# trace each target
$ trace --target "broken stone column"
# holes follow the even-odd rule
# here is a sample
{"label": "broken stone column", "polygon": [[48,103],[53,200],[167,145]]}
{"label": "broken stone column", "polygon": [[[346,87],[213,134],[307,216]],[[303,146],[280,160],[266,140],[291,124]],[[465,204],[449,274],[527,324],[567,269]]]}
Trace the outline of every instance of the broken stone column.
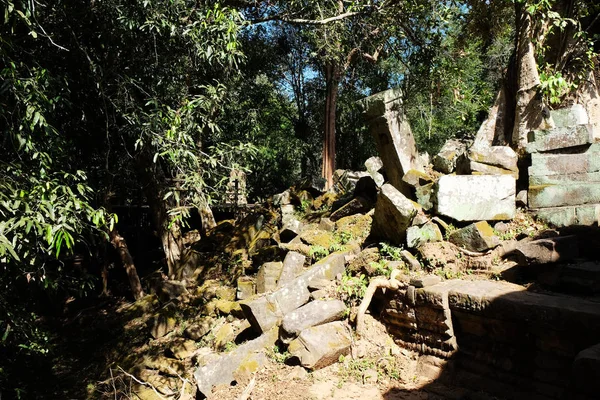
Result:
{"label": "broken stone column", "polygon": [[363,114],[369,125],[369,129],[375,140],[377,148],[382,160],[389,182],[397,189],[406,196],[410,196],[410,189],[407,184],[402,181],[404,174],[411,169],[422,169],[417,161],[418,155],[415,140],[402,106],[402,93],[400,89],[391,89],[366,98],[362,100]]}
{"label": "broken stone column", "polygon": [[380,237],[388,239],[395,244],[402,244],[406,238],[406,231],[419,209],[419,205],[405,197],[400,191],[390,184],[385,184],[381,189],[375,209],[373,220],[373,233]]}

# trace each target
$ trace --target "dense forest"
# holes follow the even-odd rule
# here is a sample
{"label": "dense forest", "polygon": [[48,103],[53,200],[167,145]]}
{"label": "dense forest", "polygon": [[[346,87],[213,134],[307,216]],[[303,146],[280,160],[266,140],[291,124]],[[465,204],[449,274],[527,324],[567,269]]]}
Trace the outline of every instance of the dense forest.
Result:
{"label": "dense forest", "polygon": [[329,188],[335,169],[357,170],[377,151],[361,115],[359,99],[397,86],[420,151],[435,155],[448,138],[473,139],[495,103],[504,118],[502,140],[518,151],[531,119],[531,108],[552,109],[573,103],[577,98],[598,96],[600,37],[600,5],[594,0],[414,0],[317,1],[189,0],[53,0],[1,0],[0,45],[0,396],[18,396],[31,382],[21,375],[22,365],[53,357],[53,336],[48,320],[60,315],[66,303],[113,296],[139,300],[147,290],[145,277],[158,270],[171,279],[180,279],[187,255],[183,234],[197,228],[202,238],[215,226],[215,213],[225,201],[231,171],[245,171],[249,203],[257,204],[306,178],[322,177]]}

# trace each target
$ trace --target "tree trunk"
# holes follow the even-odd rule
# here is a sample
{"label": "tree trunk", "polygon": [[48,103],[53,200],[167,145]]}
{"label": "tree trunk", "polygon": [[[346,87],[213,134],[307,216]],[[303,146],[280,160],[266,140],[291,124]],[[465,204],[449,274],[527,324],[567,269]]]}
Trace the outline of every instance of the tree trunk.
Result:
{"label": "tree trunk", "polygon": [[322,177],[327,180],[326,190],[333,186],[333,173],[335,169],[335,150],[336,116],[336,108],[338,92],[338,88],[340,79],[340,68],[335,61],[327,64],[325,68],[326,86],[325,121],[325,128],[323,146],[323,158]]}
{"label": "tree trunk", "polygon": [[144,293],[137,272],[133,259],[128,249],[125,239],[114,229],[110,234],[111,242],[112,244],[118,252],[122,263],[126,271],[134,298],[137,300],[143,297]]}

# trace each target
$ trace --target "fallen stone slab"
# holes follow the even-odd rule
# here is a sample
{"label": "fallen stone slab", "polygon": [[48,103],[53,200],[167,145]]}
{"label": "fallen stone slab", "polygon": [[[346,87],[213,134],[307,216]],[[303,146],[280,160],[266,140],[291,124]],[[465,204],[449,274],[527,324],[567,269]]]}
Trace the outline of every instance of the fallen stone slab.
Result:
{"label": "fallen stone slab", "polygon": [[530,176],[568,175],[579,174],[586,174],[600,171],[600,143],[596,143],[582,148],[577,152],[566,154],[555,154],[533,153],[531,156],[531,165],[528,171]]}
{"label": "fallen stone slab", "polygon": [[407,171],[403,177],[402,180],[409,185],[415,188],[426,185],[432,183],[432,179],[429,175],[424,172],[414,169],[410,169],[412,170]]}
{"label": "fallen stone slab", "polygon": [[215,386],[223,384],[229,385],[250,375],[257,372],[268,360],[264,350],[273,347],[277,339],[277,329],[273,329],[258,338],[241,345],[234,350],[217,357],[205,365],[195,370],[194,375],[198,389],[203,395],[208,397]]}
{"label": "fallen stone slab", "polygon": [[277,286],[279,288],[288,283],[294,280],[303,270],[304,264],[306,260],[306,256],[298,252],[290,251],[286,256],[283,262],[282,269]]}
{"label": "fallen stone slab", "polygon": [[518,244],[517,248],[510,253],[516,255],[520,263],[524,265],[538,264],[542,264],[571,261],[579,256],[579,242],[577,236],[566,236],[530,241],[526,241]]}
{"label": "fallen stone slab", "polygon": [[528,200],[530,208],[542,208],[590,204],[596,204],[600,203],[600,183],[571,183],[559,185],[538,185],[529,187]]}
{"label": "fallen stone slab", "polygon": [[416,193],[417,203],[426,211],[432,210],[434,206],[433,202],[434,194],[434,183],[422,186],[416,188]]}
{"label": "fallen stone slab", "polygon": [[591,125],[578,125],[570,127],[531,131],[528,138],[529,142],[526,147],[527,153],[545,152],[553,150],[570,148],[590,144],[594,142],[593,129]]}
{"label": "fallen stone slab", "polygon": [[470,160],[468,160],[465,166],[465,170],[460,172],[461,174],[484,175],[509,175],[517,179],[519,174],[518,170],[516,171],[504,169],[499,167],[486,164]]}
{"label": "fallen stone slab", "polygon": [[504,220],[512,219],[516,211],[515,201],[516,187],[516,180],[510,176],[490,176],[486,175],[474,176],[458,176],[448,175],[440,178],[437,185],[437,213],[461,221]]}
{"label": "fallen stone slab", "polygon": [[418,156],[415,140],[402,106],[402,91],[398,89],[392,89],[367,97],[361,101],[364,116],[369,125],[369,130],[375,140],[376,145],[390,183],[406,196],[410,195],[410,189],[401,179],[409,169],[419,169],[415,162]]}
{"label": "fallen stone slab", "polygon": [[419,205],[405,197],[400,191],[390,184],[386,184],[381,189],[376,205],[373,220],[373,233],[378,236],[389,239],[395,244],[399,244],[403,243],[406,237],[406,230],[411,224],[412,220],[418,212]]}
{"label": "fallen stone slab", "polygon": [[283,343],[288,343],[306,329],[316,326],[335,321],[340,320],[346,311],[346,306],[341,300],[315,300],[286,315],[283,320],[280,332],[280,338]]}
{"label": "fallen stone slab", "polygon": [[407,250],[402,250],[401,253],[402,260],[406,263],[409,269],[413,271],[417,271],[421,269],[421,265],[417,258],[411,253]]}
{"label": "fallen stone slab", "polygon": [[337,362],[340,356],[349,354],[352,341],[349,329],[343,322],[336,321],[303,330],[298,337],[289,344],[288,350],[293,357],[297,357],[303,367],[312,370],[323,368]]}
{"label": "fallen stone slab", "polygon": [[281,193],[277,194],[273,196],[273,204],[276,206],[282,205],[287,205],[291,204],[291,194],[289,189]]}
{"label": "fallen stone slab", "polygon": [[358,182],[361,178],[370,176],[369,172],[358,171],[354,171],[338,169],[334,172],[333,176],[334,186],[338,193],[352,193],[355,189]]}
{"label": "fallen stone slab", "polygon": [[274,326],[279,325],[284,316],[288,313],[295,310],[305,304],[310,300],[310,293],[308,288],[312,280],[325,279],[332,281],[339,275],[340,277],[345,271],[345,253],[333,253],[318,262],[305,272],[280,288],[269,294],[247,300],[240,303],[244,315],[248,320],[255,331],[262,333],[266,332]]}
{"label": "fallen stone slab", "polygon": [[457,246],[471,251],[482,252],[489,250],[496,247],[500,244],[500,240],[495,234],[493,228],[485,221],[481,221],[457,230],[450,234],[448,240]]}
{"label": "fallen stone slab", "polygon": [[412,226],[407,229],[406,233],[407,239],[406,237],[407,248],[417,248],[425,243],[435,242],[439,242],[443,240],[443,237],[438,225],[432,222],[429,222],[421,226]]}
{"label": "fallen stone slab", "polygon": [[466,152],[466,143],[456,139],[449,139],[444,145],[438,154],[433,159],[433,166],[435,170],[445,174],[449,174],[455,171],[457,159]]}
{"label": "fallen stone slab", "polygon": [[344,217],[350,216],[352,215],[365,213],[369,211],[372,207],[371,202],[362,197],[356,197],[330,215],[330,220],[334,222]]}
{"label": "fallen stone slab", "polygon": [[283,267],[283,262],[269,262],[264,264],[260,267],[256,276],[256,289],[258,294],[264,293],[275,290]]}

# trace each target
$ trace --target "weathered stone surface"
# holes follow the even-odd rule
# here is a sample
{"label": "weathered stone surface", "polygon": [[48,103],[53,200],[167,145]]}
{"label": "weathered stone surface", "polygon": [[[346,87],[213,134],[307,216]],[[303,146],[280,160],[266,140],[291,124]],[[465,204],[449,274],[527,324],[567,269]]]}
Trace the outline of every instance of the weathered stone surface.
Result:
{"label": "weathered stone surface", "polygon": [[289,251],[283,262],[282,270],[277,286],[278,288],[292,281],[302,272],[306,257],[298,252]]}
{"label": "weathered stone surface", "polygon": [[487,148],[471,149],[469,153],[469,159],[475,162],[489,165],[501,168],[505,170],[516,171],[518,172],[517,161],[518,163],[518,157],[515,151],[511,148],[507,146],[492,146]]}
{"label": "weathered stone surface", "polygon": [[302,223],[298,220],[294,218],[289,218],[286,223],[279,232],[280,240],[285,243],[289,242],[298,236],[302,229]]}
{"label": "weathered stone surface", "polygon": [[358,275],[361,273],[365,273],[370,276],[371,275],[369,272],[372,268],[369,264],[377,262],[380,260],[380,256],[378,248],[374,247],[370,247],[363,250],[355,257],[349,262],[348,269],[353,275]]}
{"label": "weathered stone surface", "polygon": [[408,248],[416,248],[425,243],[432,242],[438,242],[443,240],[442,234],[439,228],[436,224],[432,222],[428,222],[422,226],[412,226],[407,229],[406,234],[407,235],[406,242]]}
{"label": "weathered stone surface", "polygon": [[366,169],[369,174],[377,173],[381,171],[382,170],[384,166],[383,162],[380,157],[374,156],[366,160],[364,164]]}
{"label": "weathered stone surface", "polygon": [[335,223],[328,218],[321,218],[319,225],[319,229],[327,232],[331,232],[334,231],[335,227]]}
{"label": "weathered stone surface", "polygon": [[556,128],[566,128],[577,125],[585,125],[589,123],[588,115],[583,105],[579,104],[572,105],[572,106],[555,110],[550,111],[551,117],[554,123]]}
{"label": "weathered stone surface", "polygon": [[370,131],[375,140],[377,148],[383,162],[390,183],[407,196],[411,194],[409,188],[402,180],[403,175],[410,169],[417,169],[416,160],[418,155],[414,138],[408,121],[403,111],[402,100],[402,93],[400,89],[392,89],[366,98],[362,100],[364,115],[368,122]]}
{"label": "weathered stone surface", "polygon": [[517,179],[519,174],[518,171],[513,171],[490,165],[469,160],[467,166],[469,174],[476,175],[509,175]]}
{"label": "weathered stone surface", "polygon": [[174,307],[168,307],[159,314],[155,315],[151,321],[150,319],[150,324],[151,334],[153,338],[157,339],[162,337],[173,331],[175,329],[177,322],[175,316],[175,312]]}
{"label": "weathered stone surface", "polygon": [[579,256],[579,244],[577,236],[564,236],[558,237],[518,243],[516,250],[512,253],[516,254],[522,264],[541,264],[552,263],[560,261],[564,262],[572,260]]}
{"label": "weathered stone surface", "polygon": [[600,344],[598,344],[580,352],[575,359],[573,366],[573,385],[577,391],[585,393],[585,394],[597,396],[600,391]]}
{"label": "weathered stone surface", "polygon": [[586,174],[600,171],[600,144],[596,143],[582,148],[577,152],[568,154],[547,154],[535,153],[531,155],[532,164],[529,170],[529,176],[565,175],[582,174]]}
{"label": "weathered stone surface", "polygon": [[449,174],[453,172],[456,168],[456,162],[459,156],[466,152],[466,143],[459,140],[453,139],[449,139],[444,145],[440,151],[433,159],[433,163],[434,169],[445,174]]}
{"label": "weathered stone surface", "polygon": [[449,236],[449,241],[458,246],[471,251],[483,252],[498,246],[500,242],[498,237],[494,233],[493,228],[485,221],[481,221],[452,232]]}
{"label": "weathered stone surface", "polygon": [[406,236],[406,230],[410,225],[414,217],[417,213],[419,205],[405,197],[403,194],[390,184],[386,184],[381,189],[375,209],[373,225],[373,232],[380,237],[386,238],[396,244],[403,243]]}
{"label": "weathered stone surface", "polygon": [[279,194],[274,195],[273,198],[273,204],[276,206],[282,205],[280,206],[292,204],[291,203],[291,194],[289,189]]}
{"label": "weathered stone surface", "polygon": [[351,337],[348,329],[343,322],[336,321],[306,329],[301,332],[298,338],[292,341],[289,346],[288,350],[292,356],[297,357],[300,361],[301,365],[308,369],[314,370],[326,367],[338,361],[340,355],[346,355],[349,353],[351,344]]}
{"label": "weathered stone surface", "polygon": [[282,225],[284,225],[295,218],[295,208],[292,204],[289,204],[285,205],[281,205],[280,210],[282,218]]}
{"label": "weathered stone surface", "polygon": [[237,285],[236,298],[239,300],[244,300],[249,298],[256,294],[256,286],[253,277],[243,276],[237,279]]}
{"label": "weathered stone surface", "polygon": [[210,331],[212,327],[213,321],[212,319],[206,319],[203,321],[192,325],[186,328],[184,332],[185,336],[190,339],[196,341],[200,339],[204,336]]}
{"label": "weathered stone surface", "polygon": [[277,330],[273,329],[259,337],[240,346],[231,352],[223,354],[195,371],[194,376],[199,391],[205,396],[209,396],[214,386],[222,384],[230,384],[235,381],[257,372],[261,366],[265,364],[268,360],[263,349],[272,347],[277,339]]}
{"label": "weathered stone surface", "polygon": [[532,187],[544,185],[563,185],[568,184],[591,183],[597,184],[600,183],[600,172],[594,172],[590,173],[583,173],[571,174],[557,175],[535,176],[529,176],[529,185]]}
{"label": "weathered stone surface", "polygon": [[266,332],[275,326],[279,324],[283,316],[278,304],[272,295],[268,295],[245,301],[241,303],[241,309],[255,331],[262,333]]}
{"label": "weathered stone surface", "polygon": [[531,131],[528,138],[529,142],[526,147],[528,153],[544,152],[552,150],[568,148],[594,143],[593,130],[590,125],[578,125],[566,128],[556,128],[547,130]]}
{"label": "weathered stone surface", "polygon": [[326,179],[319,176],[314,176],[303,179],[298,186],[299,190],[306,190],[314,196],[320,195],[326,191],[325,186],[326,188]]}
{"label": "weathered stone surface", "polygon": [[336,221],[344,217],[367,212],[371,209],[371,202],[362,197],[356,197],[348,203],[333,213],[332,213],[330,217],[331,221]]}
{"label": "weathered stone surface", "polygon": [[565,287],[578,293],[596,293],[600,292],[600,263],[592,261],[569,264],[563,267],[561,271],[559,284],[563,287]]}
{"label": "weathered stone surface", "polygon": [[256,289],[258,294],[264,293],[275,290],[277,286],[277,283],[281,274],[283,266],[283,263],[279,262],[269,262],[264,264],[260,267],[258,272],[256,276]]}
{"label": "weathered stone surface", "polygon": [[564,206],[588,204],[596,204],[600,203],[600,183],[570,183],[572,184],[554,185],[538,185],[529,187],[528,201],[531,208],[542,208]]}
{"label": "weathered stone surface", "polygon": [[176,298],[188,292],[185,286],[185,284],[179,281],[160,281],[156,286],[156,293],[158,297],[164,300],[171,300]]}
{"label": "weathered stone surface", "polygon": [[288,314],[284,318],[282,324],[282,328],[280,332],[280,338],[284,343],[288,343],[306,329],[341,319],[346,310],[345,304],[339,300],[317,300],[311,302]]}
{"label": "weathered stone surface", "polygon": [[417,258],[411,253],[407,250],[403,250],[402,252],[401,250],[401,256],[403,260],[408,266],[410,270],[416,271],[421,269],[421,265]]}
{"label": "weathered stone surface", "polygon": [[409,185],[415,188],[426,185],[432,183],[432,179],[429,175],[424,172],[414,169],[410,169],[412,170],[407,171],[403,177],[402,180]]}
{"label": "weathered stone surface", "polygon": [[571,226],[591,226],[599,224],[600,220],[600,204],[593,204],[591,205],[572,206],[551,208],[543,208],[534,211],[538,219],[552,226],[559,228]]}
{"label": "weathered stone surface", "polygon": [[461,221],[502,220],[512,219],[515,214],[515,198],[516,190],[515,179],[510,176],[448,176],[440,177],[437,187],[437,213]]}
{"label": "weathered stone surface", "polygon": [[371,175],[367,172],[357,171],[343,170],[339,169],[334,172],[333,176],[334,186],[338,193],[351,193],[354,191],[359,180],[364,177],[370,177]]}
{"label": "weathered stone surface", "polygon": [[441,279],[439,276],[435,275],[425,275],[425,276],[413,278],[410,281],[410,285],[414,286],[416,288],[422,288],[435,285],[441,283]]}
{"label": "weathered stone surface", "polygon": [[457,290],[469,285],[469,282],[460,280],[448,280],[435,285],[424,287],[416,290],[416,304],[419,306],[427,306],[436,309],[448,309],[449,305],[448,298],[450,291]]}
{"label": "weathered stone surface", "polygon": [[434,206],[433,201],[434,193],[433,191],[434,187],[434,183],[422,186],[421,186],[416,189],[416,194],[417,202],[423,209],[427,211],[431,210]]}

